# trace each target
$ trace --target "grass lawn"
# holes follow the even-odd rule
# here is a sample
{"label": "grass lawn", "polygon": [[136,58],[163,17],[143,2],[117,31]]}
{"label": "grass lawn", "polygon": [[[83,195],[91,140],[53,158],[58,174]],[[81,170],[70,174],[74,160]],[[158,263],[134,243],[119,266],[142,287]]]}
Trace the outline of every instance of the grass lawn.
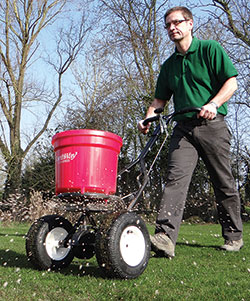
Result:
{"label": "grass lawn", "polygon": [[[164,258],[157,258],[152,256],[145,271],[139,278],[132,280],[107,279],[99,269],[95,257],[87,261],[75,259],[69,267],[61,272],[41,271],[35,270],[27,260],[25,253],[25,235],[30,225],[22,224],[12,224],[8,226],[0,225],[0,300],[54,300],[143,300],[250,300],[250,222],[244,224],[244,240],[245,246],[240,252],[228,253],[217,249],[223,242],[220,233],[220,225],[183,224],[180,231],[175,258],[171,260]],[[149,227],[152,233],[154,228]]]}

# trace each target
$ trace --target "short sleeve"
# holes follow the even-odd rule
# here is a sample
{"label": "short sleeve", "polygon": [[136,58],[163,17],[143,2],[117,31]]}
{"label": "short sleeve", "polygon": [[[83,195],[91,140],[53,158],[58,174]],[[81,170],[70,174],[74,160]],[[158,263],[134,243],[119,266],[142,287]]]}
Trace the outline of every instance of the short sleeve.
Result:
{"label": "short sleeve", "polygon": [[168,86],[168,80],[167,69],[165,64],[163,64],[157,80],[155,94],[155,98],[163,100],[170,100],[171,96],[172,96],[173,92]]}
{"label": "short sleeve", "polygon": [[238,73],[232,62],[224,49],[218,42],[214,41],[211,43],[210,52],[210,56],[214,73],[220,83],[223,84],[226,80],[230,78],[238,75]]}

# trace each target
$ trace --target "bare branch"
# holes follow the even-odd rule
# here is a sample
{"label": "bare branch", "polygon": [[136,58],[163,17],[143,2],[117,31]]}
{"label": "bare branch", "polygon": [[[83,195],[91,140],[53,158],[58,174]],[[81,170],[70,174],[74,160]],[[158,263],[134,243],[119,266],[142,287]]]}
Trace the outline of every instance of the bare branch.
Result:
{"label": "bare branch", "polygon": [[57,45],[57,51],[59,59],[59,67],[54,63],[50,61],[47,63],[50,63],[58,73],[58,95],[57,99],[48,113],[45,121],[42,128],[40,130],[34,137],[26,147],[24,151],[25,156],[36,141],[37,141],[47,128],[50,121],[55,111],[62,99],[62,79],[63,75],[68,69],[75,60],[84,45],[86,35],[89,31],[90,27],[85,28],[85,19],[86,18],[82,17],[80,25],[76,28],[72,23],[70,27],[68,32],[61,31],[60,38]]}
{"label": "bare branch", "polygon": [[[228,29],[232,32],[234,36],[242,41],[249,47],[250,45],[250,39],[249,32],[250,22],[249,18],[250,12],[250,7],[246,6],[250,4],[247,4],[247,0],[245,0],[241,1],[242,6],[243,7],[239,8],[239,3],[233,0],[225,1],[227,0],[213,0],[214,6],[220,9],[226,16],[227,20],[227,24],[223,21],[221,17],[219,17],[220,22]],[[239,20],[235,19],[234,20],[233,13],[230,6],[234,5],[235,8],[238,15],[239,16],[240,16]],[[243,15],[242,10],[243,10],[247,11],[245,15]],[[241,24],[238,23],[241,22]],[[241,27],[240,29],[238,28]]]}

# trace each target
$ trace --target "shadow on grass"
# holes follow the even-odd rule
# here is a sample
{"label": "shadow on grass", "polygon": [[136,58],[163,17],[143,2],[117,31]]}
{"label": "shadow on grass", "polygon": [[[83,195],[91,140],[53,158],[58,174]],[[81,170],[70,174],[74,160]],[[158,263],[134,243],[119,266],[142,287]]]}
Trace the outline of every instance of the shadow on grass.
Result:
{"label": "shadow on grass", "polygon": [[[52,271],[66,276],[69,275],[73,275],[78,277],[81,276],[91,276],[97,278],[107,278],[99,266],[92,260],[94,262],[83,261],[85,260],[79,261],[73,261],[67,268],[56,271]],[[29,269],[33,269],[39,272],[43,273],[45,271],[35,269],[31,263],[28,260],[26,255],[18,253],[14,251],[6,249],[8,250],[0,250],[0,265],[5,268],[12,268]]]}
{"label": "shadow on grass", "polygon": [[179,246],[184,246],[194,248],[212,248],[217,250],[221,250],[219,246],[217,245],[208,245],[194,244],[190,244],[179,242],[177,242],[176,245]]}
{"label": "shadow on grass", "polygon": [[24,255],[8,249],[4,250],[0,250],[0,265],[7,268],[10,267],[29,268],[31,267],[30,263],[28,261],[26,256]]}
{"label": "shadow on grass", "polygon": [[23,237],[26,235],[24,234],[6,234],[0,233],[0,236],[5,237]]}
{"label": "shadow on grass", "polygon": [[93,262],[90,263],[83,260],[84,261],[78,262],[73,262],[70,266],[65,269],[58,271],[61,275],[62,274],[66,276],[69,275],[73,275],[78,277],[80,276],[81,277],[88,276],[96,278],[100,278],[104,279],[107,278],[107,277],[98,265]]}
{"label": "shadow on grass", "polygon": [[[178,246],[182,246],[186,247],[207,249],[208,248],[214,249],[218,251],[222,251],[220,247],[217,245],[209,245],[193,244],[186,244],[188,243],[177,242],[176,245]],[[151,256],[151,258],[159,258],[163,257],[165,258],[166,256],[163,251],[158,250],[158,251],[155,250],[154,252],[152,249],[153,253]]]}

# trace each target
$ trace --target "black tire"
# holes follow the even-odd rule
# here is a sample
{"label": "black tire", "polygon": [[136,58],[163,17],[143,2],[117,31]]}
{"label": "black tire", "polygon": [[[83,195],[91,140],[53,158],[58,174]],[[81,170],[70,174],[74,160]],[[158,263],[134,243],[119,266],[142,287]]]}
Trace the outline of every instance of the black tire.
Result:
{"label": "black tire", "polygon": [[26,253],[28,257],[33,266],[41,270],[45,270],[50,269],[56,270],[67,267],[72,261],[74,257],[73,251],[70,246],[66,248],[56,246],[60,240],[64,239],[71,230],[72,226],[70,222],[61,216],[57,215],[50,215],[39,218],[36,222],[34,222],[28,232],[26,239]]}
{"label": "black tire", "polygon": [[74,243],[75,240],[76,241],[76,245],[73,245],[73,248],[74,256],[79,259],[88,259],[92,258],[95,254],[95,245],[96,233],[92,231],[92,232],[88,229],[80,229],[80,231],[75,234],[72,239]]}
{"label": "black tire", "polygon": [[98,264],[105,272],[109,277],[116,277],[124,279],[132,279],[137,277],[143,273],[148,263],[150,255],[150,241],[148,232],[144,222],[137,214],[128,212],[122,214],[117,218],[115,217],[111,223],[108,223],[99,230],[96,237],[96,256]]}

